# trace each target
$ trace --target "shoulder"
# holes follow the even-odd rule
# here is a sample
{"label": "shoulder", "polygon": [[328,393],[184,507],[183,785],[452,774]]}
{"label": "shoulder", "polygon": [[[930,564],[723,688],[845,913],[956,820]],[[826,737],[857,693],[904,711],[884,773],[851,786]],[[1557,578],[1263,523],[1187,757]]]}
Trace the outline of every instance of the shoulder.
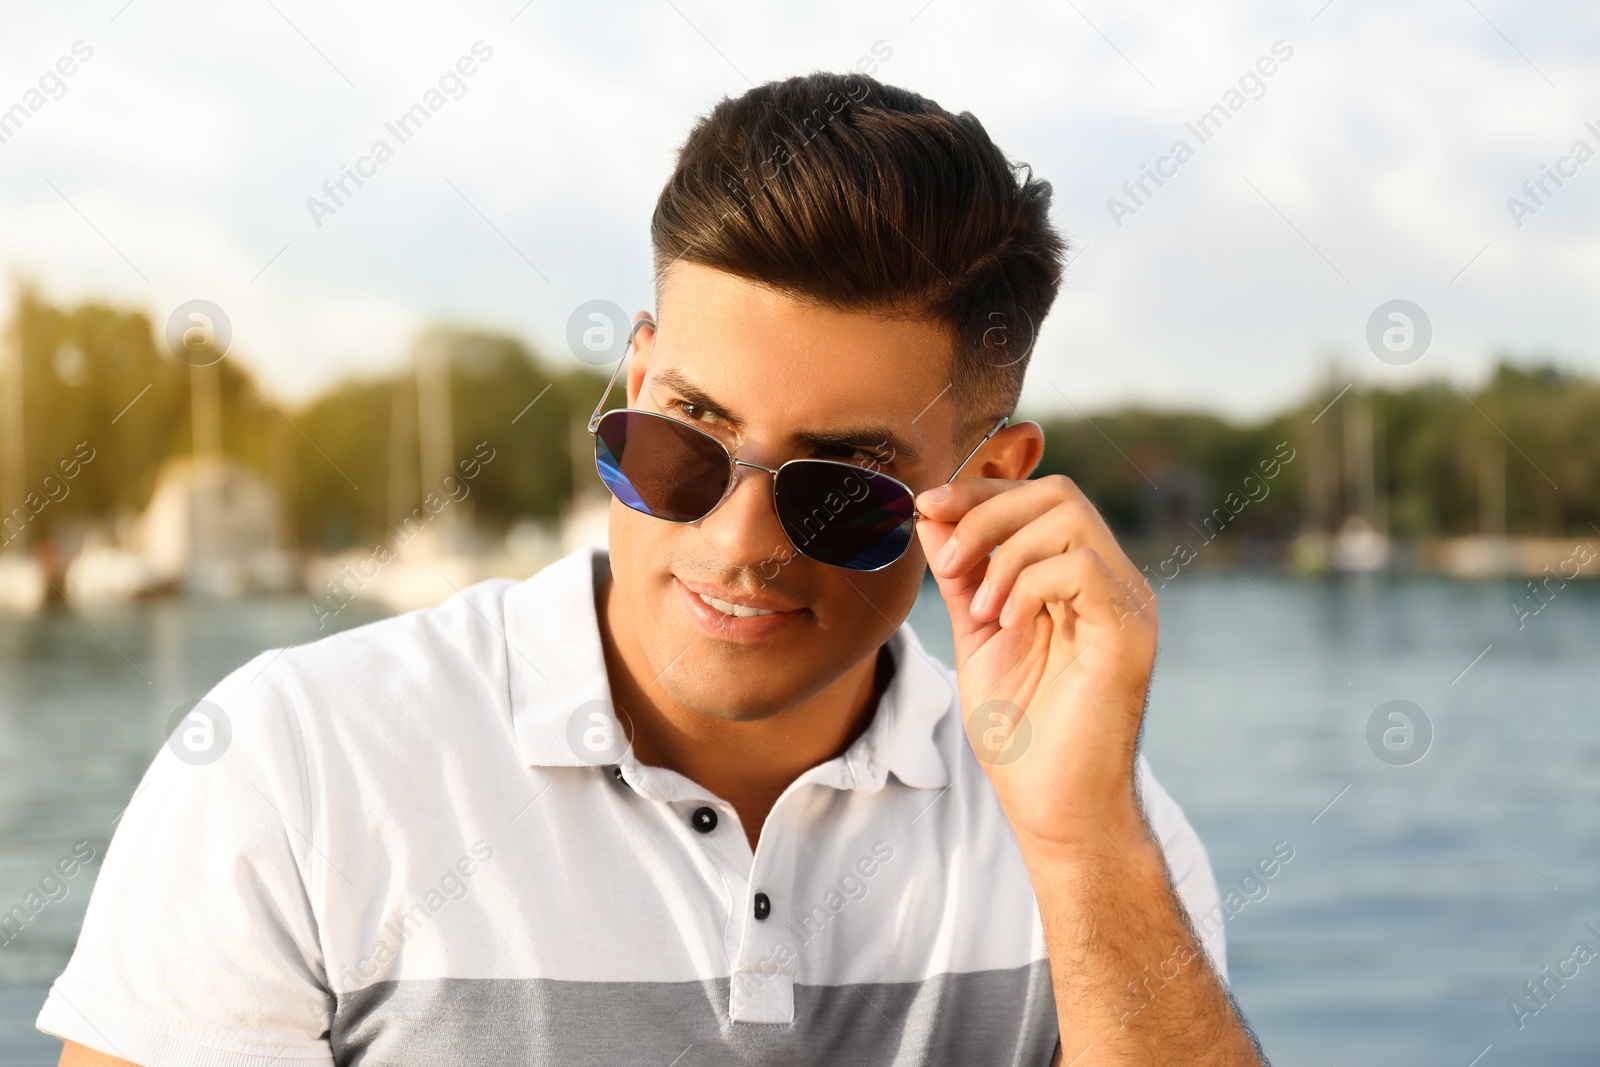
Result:
{"label": "shoulder", "polygon": [[518,583],[510,579],[490,579],[459,591],[438,605],[366,624],[273,653],[270,669],[288,683],[321,691],[362,691],[375,684],[412,683],[436,677],[440,671],[480,674],[502,668],[506,657],[505,639],[507,600]]}
{"label": "shoulder", "polygon": [[576,663],[587,669],[599,661],[593,598],[597,572],[607,564],[604,553],[582,548],[554,562],[526,580],[490,579],[456,591],[440,604],[354,628],[298,646],[270,653],[269,672],[300,710],[315,717],[356,718],[378,710],[389,725],[397,714],[420,713],[431,721],[455,712],[492,710],[500,717],[509,716],[512,690],[524,674],[547,676],[554,667]]}
{"label": "shoulder", "polygon": [[[439,605],[366,624],[301,645],[265,651],[224,677],[195,705],[166,746],[182,762],[195,762],[181,751],[188,730],[215,733],[215,771],[247,781],[263,775],[280,781],[294,808],[309,815],[331,800],[330,791],[349,801],[357,794],[392,795],[414,781],[426,761],[469,745],[478,750],[504,743],[511,719],[504,633],[505,601],[517,583],[500,578],[468,587]],[[183,776],[188,790],[200,788],[203,779]],[[160,775],[163,761],[158,759],[149,772]],[[219,781],[206,787],[228,793]]]}
{"label": "shoulder", "polygon": [[452,710],[490,706],[502,711],[507,707],[506,603],[517,582],[496,578],[463,589],[440,604],[349,629],[297,646],[267,651],[219,683],[213,698],[227,710],[229,701],[246,708],[276,703],[306,726],[337,725],[348,728],[380,721],[392,728],[419,712],[435,717]]}

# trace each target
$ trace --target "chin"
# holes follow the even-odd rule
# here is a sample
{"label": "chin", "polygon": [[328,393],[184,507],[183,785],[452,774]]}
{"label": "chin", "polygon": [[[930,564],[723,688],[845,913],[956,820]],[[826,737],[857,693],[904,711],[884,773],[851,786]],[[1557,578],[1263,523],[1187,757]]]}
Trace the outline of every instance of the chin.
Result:
{"label": "chin", "polygon": [[[730,641],[707,634],[693,624],[675,618],[652,634],[641,635],[650,652],[653,669],[662,672],[656,684],[676,705],[726,721],[756,721],[777,714],[822,690],[853,664],[849,657],[833,663],[826,636],[813,627],[802,633],[787,634],[781,639],[756,642]],[[657,617],[664,622],[671,617],[669,606]]]}
{"label": "chin", "polygon": [[[802,693],[791,696],[770,684],[756,688],[731,687],[706,674],[685,672],[685,676],[672,681],[670,677],[676,666],[659,683],[664,692],[675,704],[694,713],[729,722],[756,722],[779,713],[792,706],[806,694]],[[686,661],[694,656],[692,652],[684,657]]]}

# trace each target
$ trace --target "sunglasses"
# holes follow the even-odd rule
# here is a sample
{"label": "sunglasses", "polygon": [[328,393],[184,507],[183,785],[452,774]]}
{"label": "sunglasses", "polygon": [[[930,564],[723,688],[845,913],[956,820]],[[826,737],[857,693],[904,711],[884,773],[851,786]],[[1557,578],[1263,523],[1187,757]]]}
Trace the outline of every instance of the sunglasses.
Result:
{"label": "sunglasses", "polygon": [[[626,350],[587,426],[595,438],[596,467],[603,482],[617,499],[632,510],[673,523],[690,524],[705,518],[730,495],[742,467],[771,474],[774,509],[785,533],[798,553],[824,564],[855,571],[878,571],[898,561],[909,548],[915,519],[914,491],[901,481],[866,466],[843,461],[795,458],[774,469],[735,458],[719,439],[680,420],[654,412],[625,408],[602,412],[641,327],[656,325],[647,315],[632,326]],[[953,481],[982,445],[1009,422],[1004,417],[987,432],[946,482]]]}

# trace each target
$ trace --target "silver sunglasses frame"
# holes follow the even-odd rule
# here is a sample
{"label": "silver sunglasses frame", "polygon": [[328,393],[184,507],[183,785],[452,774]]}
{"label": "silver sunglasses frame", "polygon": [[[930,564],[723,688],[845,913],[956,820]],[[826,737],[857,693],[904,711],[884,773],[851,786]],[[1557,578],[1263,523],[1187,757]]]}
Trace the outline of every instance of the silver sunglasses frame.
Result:
{"label": "silver sunglasses frame", "polygon": [[[876,478],[884,478],[903,489],[913,502],[913,512],[903,525],[913,525],[922,516],[914,507],[917,493],[903,481],[861,465],[837,460],[805,458],[786,461],[775,469],[736,458],[720,439],[692,425],[658,412],[624,407],[612,410],[664,419],[707,438],[728,458],[731,472],[729,482],[719,500],[700,517],[692,520],[674,520],[643,512],[652,518],[679,525],[691,525],[708,517],[727,500],[739,483],[739,467],[745,467],[772,475],[771,495],[775,514],[777,510],[777,475],[791,463],[825,463],[865,472]],[[605,404],[633,350],[636,333],[644,326],[656,327],[653,316],[645,315],[632,325],[624,351],[587,425],[588,432],[595,438],[595,465],[599,474],[598,426],[603,416],[612,413],[605,410]],[[816,559],[794,545],[785,528],[785,535],[795,552],[823,565],[863,573],[873,573],[893,565],[903,558],[911,542],[893,560],[873,568],[853,568]],[[1009,417],[1002,417],[977,443],[944,484],[952,483],[982,446],[1009,423]]]}

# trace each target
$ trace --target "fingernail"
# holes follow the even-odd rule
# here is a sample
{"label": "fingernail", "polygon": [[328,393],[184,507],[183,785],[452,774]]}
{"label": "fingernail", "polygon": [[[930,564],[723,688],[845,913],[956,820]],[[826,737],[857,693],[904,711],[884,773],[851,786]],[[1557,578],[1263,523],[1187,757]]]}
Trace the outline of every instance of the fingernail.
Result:
{"label": "fingernail", "polygon": [[983,613],[987,607],[991,592],[985,578],[975,592],[969,607],[970,612],[975,616]]}
{"label": "fingernail", "polygon": [[942,571],[950,566],[954,561],[958,553],[959,548],[955,537],[951,536],[938,554],[933,564],[935,571]]}
{"label": "fingernail", "polygon": [[936,505],[944,502],[949,497],[951,490],[949,484],[944,484],[926,491],[918,498],[923,505]]}

